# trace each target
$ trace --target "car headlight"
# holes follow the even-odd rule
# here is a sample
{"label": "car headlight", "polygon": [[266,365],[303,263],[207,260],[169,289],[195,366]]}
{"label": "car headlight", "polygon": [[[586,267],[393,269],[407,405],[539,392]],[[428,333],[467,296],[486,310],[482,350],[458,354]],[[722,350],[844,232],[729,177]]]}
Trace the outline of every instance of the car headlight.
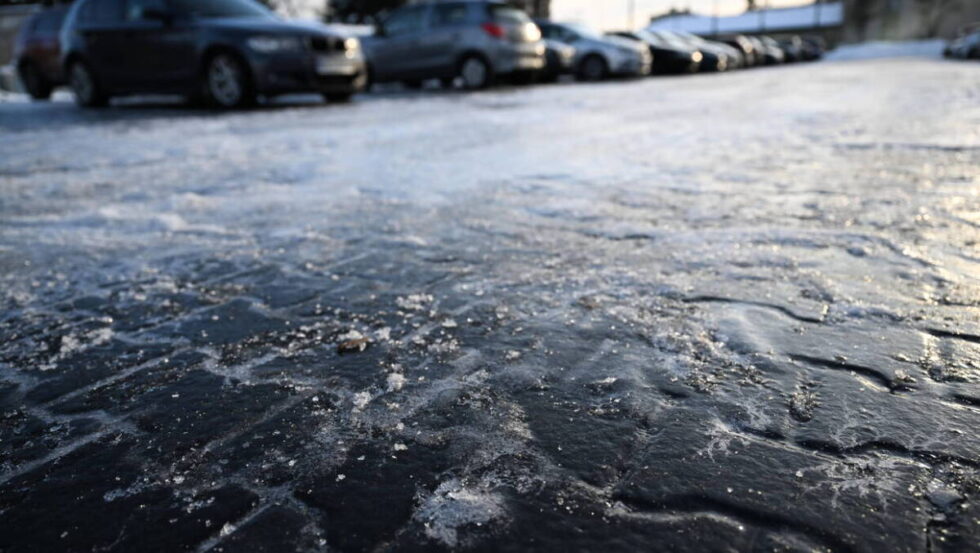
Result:
{"label": "car headlight", "polygon": [[360,42],[357,38],[348,38],[344,40],[344,49],[347,51],[357,51],[360,47]]}
{"label": "car headlight", "polygon": [[302,43],[300,39],[296,37],[255,36],[248,39],[247,44],[253,50],[260,53],[268,53],[294,51],[302,50]]}

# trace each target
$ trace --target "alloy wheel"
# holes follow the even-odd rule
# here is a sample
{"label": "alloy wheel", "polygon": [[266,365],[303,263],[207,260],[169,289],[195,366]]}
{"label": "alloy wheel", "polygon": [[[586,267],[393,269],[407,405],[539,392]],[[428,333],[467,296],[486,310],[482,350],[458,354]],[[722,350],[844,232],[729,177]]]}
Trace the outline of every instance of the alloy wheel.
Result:
{"label": "alloy wheel", "polygon": [[228,55],[218,55],[211,62],[208,69],[207,81],[208,91],[212,99],[219,105],[223,107],[234,107],[242,103],[245,92],[244,75],[239,63]]}
{"label": "alloy wheel", "polygon": [[70,85],[78,104],[85,106],[96,104],[96,87],[94,78],[86,66],[82,63],[76,63],[72,65],[70,75]]}
{"label": "alloy wheel", "polygon": [[470,57],[464,61],[460,71],[460,74],[465,88],[470,89],[475,89],[484,88],[488,82],[489,68],[484,61],[476,57]]}

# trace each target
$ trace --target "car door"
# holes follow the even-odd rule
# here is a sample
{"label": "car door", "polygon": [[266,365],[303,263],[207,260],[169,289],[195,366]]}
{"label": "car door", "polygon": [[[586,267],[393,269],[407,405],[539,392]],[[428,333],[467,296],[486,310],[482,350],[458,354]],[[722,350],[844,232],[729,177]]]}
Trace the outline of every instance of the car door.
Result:
{"label": "car door", "polygon": [[127,79],[123,58],[124,46],[121,39],[123,31],[122,24],[124,0],[88,0],[80,9],[77,26],[75,32],[79,34],[84,45],[83,54],[103,87],[111,91],[118,90],[125,87]]}
{"label": "car door", "polygon": [[424,31],[429,9],[428,4],[410,6],[394,11],[381,25],[381,35],[374,40],[372,46],[372,64],[376,80],[384,81],[417,78],[424,64],[419,53],[419,41]]}
{"label": "car door", "polygon": [[167,0],[126,0],[123,38],[125,42],[124,62],[126,71],[133,86],[141,89],[167,91],[181,89],[194,79],[196,72],[195,56],[196,52],[195,33],[188,20],[175,17]]}
{"label": "car door", "polygon": [[457,49],[463,37],[463,33],[467,25],[472,24],[471,8],[481,8],[481,4],[457,2],[437,3],[432,8],[425,34],[420,37],[418,50],[419,54],[420,64],[428,76],[441,77],[454,74],[457,55]]}

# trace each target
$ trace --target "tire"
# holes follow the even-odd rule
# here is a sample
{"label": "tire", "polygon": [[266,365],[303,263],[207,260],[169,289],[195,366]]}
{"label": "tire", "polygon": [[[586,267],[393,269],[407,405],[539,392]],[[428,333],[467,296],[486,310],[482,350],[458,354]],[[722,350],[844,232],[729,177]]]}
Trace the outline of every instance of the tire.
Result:
{"label": "tire", "polygon": [[25,63],[19,69],[20,79],[26,91],[33,100],[48,100],[52,94],[53,86],[44,78],[36,67],[30,63]]}
{"label": "tire", "polygon": [[469,90],[478,90],[487,88],[493,84],[494,78],[493,70],[489,63],[482,56],[470,55],[463,58],[458,65],[458,75],[461,80],[464,89]]}
{"label": "tire", "polygon": [[105,93],[92,70],[85,62],[80,61],[76,61],[71,63],[68,69],[68,77],[71,88],[74,94],[76,103],[82,107],[102,107],[108,104],[109,100],[109,96]]}
{"label": "tire", "polygon": [[329,92],[327,93],[323,93],[323,97],[327,102],[332,103],[349,103],[353,94],[349,92]]}
{"label": "tire", "polygon": [[421,80],[413,79],[410,80],[406,80],[402,81],[402,85],[407,89],[414,90],[420,90],[424,84]]}
{"label": "tire", "polygon": [[202,87],[208,104],[221,109],[239,109],[253,105],[256,100],[256,96],[251,78],[246,65],[238,56],[227,52],[219,52],[209,58],[204,67]]}
{"label": "tire", "polygon": [[440,79],[441,86],[445,89],[450,90],[455,89],[455,81],[456,81],[455,77],[450,78],[448,77]]}
{"label": "tire", "polygon": [[579,80],[592,82],[604,80],[608,78],[609,70],[607,62],[600,55],[594,54],[590,54],[583,59],[579,66],[577,74]]}

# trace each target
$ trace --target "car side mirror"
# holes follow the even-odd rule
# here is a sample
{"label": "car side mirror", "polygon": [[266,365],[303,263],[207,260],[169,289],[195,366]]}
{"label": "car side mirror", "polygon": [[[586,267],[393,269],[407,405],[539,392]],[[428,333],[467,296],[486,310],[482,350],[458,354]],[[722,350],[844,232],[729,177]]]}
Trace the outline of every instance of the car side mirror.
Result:
{"label": "car side mirror", "polygon": [[383,37],[387,36],[387,32],[383,24],[379,22],[376,26],[376,30],[375,32],[376,36]]}

